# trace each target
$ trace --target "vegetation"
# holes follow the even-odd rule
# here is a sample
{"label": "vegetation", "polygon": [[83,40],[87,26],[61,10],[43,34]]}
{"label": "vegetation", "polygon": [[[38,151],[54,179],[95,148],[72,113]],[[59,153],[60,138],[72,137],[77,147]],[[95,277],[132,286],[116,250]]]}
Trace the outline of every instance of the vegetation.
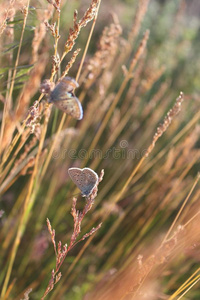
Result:
{"label": "vegetation", "polygon": [[[1,69],[0,118],[0,242],[0,281],[1,299],[68,299],[77,300],[182,299],[200,299],[199,285],[200,275],[199,261],[200,255],[199,162],[200,158],[199,143],[200,129],[199,90],[200,84],[199,21],[195,14],[199,9],[199,1],[166,1],[144,0],[114,1],[9,0],[0,2]],[[90,168],[98,174],[99,179],[92,193],[84,199],[68,175],[70,167]],[[66,76],[73,78],[70,85],[64,85],[64,91],[68,91],[69,106],[65,114],[48,100],[55,87]],[[83,120],[69,116],[69,111],[76,96],[83,107]]]}

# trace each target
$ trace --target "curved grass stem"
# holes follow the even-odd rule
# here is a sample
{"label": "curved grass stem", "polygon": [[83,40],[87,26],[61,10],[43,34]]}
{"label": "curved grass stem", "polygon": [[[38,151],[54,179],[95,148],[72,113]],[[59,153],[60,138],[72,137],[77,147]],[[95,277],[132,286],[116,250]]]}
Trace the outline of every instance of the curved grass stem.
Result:
{"label": "curved grass stem", "polygon": [[177,214],[168,231],[163,240],[162,244],[164,244],[169,237],[169,236],[173,229],[182,212],[188,201],[198,182],[200,178],[200,174],[198,174],[196,179],[194,183],[189,192],[189,193],[183,203]]}
{"label": "curved grass stem", "polygon": [[[19,63],[19,59],[22,45],[23,38],[28,15],[28,12],[30,0],[28,0],[27,3],[26,7],[24,9],[24,18],[23,23],[22,30],[20,38],[19,45],[18,49],[15,63],[10,88],[7,100],[6,101],[4,107],[2,123],[1,127],[0,140],[0,145],[2,145],[3,136],[4,134],[5,120],[9,114],[9,112],[10,104],[14,86],[16,74],[17,72],[17,67]],[[1,153],[1,148],[0,150],[0,155]]]}
{"label": "curved grass stem", "polygon": [[32,175],[30,179],[28,190],[24,203],[23,211],[21,216],[20,219],[18,228],[14,242],[11,252],[11,254],[5,279],[2,289],[1,295],[2,299],[5,295],[12,270],[14,262],[20,242],[24,232],[27,223],[29,218],[30,212],[34,202],[34,192],[32,195],[34,184],[35,182],[36,184],[37,177],[39,160],[42,150],[45,137],[47,128],[48,120],[48,118],[45,118],[44,128],[43,129],[39,145],[38,151],[35,162],[34,169]]}

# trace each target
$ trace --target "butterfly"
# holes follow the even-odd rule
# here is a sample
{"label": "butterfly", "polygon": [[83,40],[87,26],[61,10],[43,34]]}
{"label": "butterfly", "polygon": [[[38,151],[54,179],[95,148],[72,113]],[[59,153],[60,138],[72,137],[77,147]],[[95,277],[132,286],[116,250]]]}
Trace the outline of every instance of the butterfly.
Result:
{"label": "butterfly", "polygon": [[83,197],[87,197],[91,194],[98,182],[98,175],[92,169],[88,168],[82,168],[84,169],[76,168],[72,168],[68,169],[69,176],[70,176],[72,180],[81,191]]}
{"label": "butterfly", "polygon": [[77,82],[73,78],[69,77],[64,77],[56,86],[50,94],[49,101],[49,103],[52,103],[58,108],[67,114],[75,118],[76,119],[81,120],[83,117],[83,111],[82,106],[79,100],[75,95],[74,92],[75,88],[79,86]]}

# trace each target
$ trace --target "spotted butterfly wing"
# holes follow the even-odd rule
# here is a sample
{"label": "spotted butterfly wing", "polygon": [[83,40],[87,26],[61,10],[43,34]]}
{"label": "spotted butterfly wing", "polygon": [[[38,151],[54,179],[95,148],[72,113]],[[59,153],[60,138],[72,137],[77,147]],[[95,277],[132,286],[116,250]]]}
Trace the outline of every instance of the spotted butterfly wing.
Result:
{"label": "spotted butterfly wing", "polygon": [[69,98],[66,98],[62,100],[53,101],[57,108],[58,108],[69,115],[76,119],[81,120],[83,117],[83,112],[81,104],[77,97],[73,97]]}
{"label": "spotted butterfly wing", "polygon": [[57,84],[57,85],[51,93],[49,98],[49,102],[52,103],[58,108],[69,115],[79,120],[83,119],[83,111],[82,106],[79,100],[74,94],[73,92],[75,87],[75,80],[69,77],[65,77],[62,81]]}
{"label": "spotted butterfly wing", "polygon": [[71,168],[67,170],[72,180],[81,191],[82,195],[88,197],[92,192],[98,181],[98,175],[92,169],[88,168],[81,169],[79,168]]}

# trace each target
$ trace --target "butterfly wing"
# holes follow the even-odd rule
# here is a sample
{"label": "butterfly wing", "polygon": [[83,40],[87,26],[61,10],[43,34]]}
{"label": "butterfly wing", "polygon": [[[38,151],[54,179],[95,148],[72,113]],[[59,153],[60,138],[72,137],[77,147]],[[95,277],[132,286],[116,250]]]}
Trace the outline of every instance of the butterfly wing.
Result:
{"label": "butterfly wing", "polygon": [[89,196],[92,192],[97,183],[98,179],[98,175],[93,170],[89,168],[84,168],[82,172],[84,176],[84,183],[85,181],[84,191],[83,191],[86,196]]}
{"label": "butterfly wing", "polygon": [[72,97],[70,98],[66,98],[62,100],[56,101],[54,103],[56,106],[57,107],[64,112],[76,119],[81,120],[83,117],[83,111],[82,106],[80,102],[77,97]]}
{"label": "butterfly wing", "polygon": [[68,172],[72,180],[75,184],[81,191],[82,192],[84,184],[84,180],[82,172],[82,170],[78,168],[72,168],[68,169]]}
{"label": "butterfly wing", "polygon": [[97,183],[98,179],[98,175],[92,170],[89,168],[84,168],[83,170],[78,168],[70,168],[68,171],[69,174],[72,180],[77,186],[81,191],[83,196],[89,196],[92,192]]}
{"label": "butterfly wing", "polygon": [[51,93],[50,95],[49,102],[55,104],[56,106],[57,107],[64,112],[77,119],[80,120],[83,118],[83,111],[82,106],[78,98],[73,95],[75,94],[68,92],[68,91],[64,82],[60,82],[54,89]]}
{"label": "butterfly wing", "polygon": [[49,98],[49,102],[53,103],[55,104],[56,102],[64,100],[64,99],[72,97],[72,93],[70,93],[66,88],[66,84],[65,86],[64,82],[60,82],[60,83],[56,85],[56,86],[51,93]]}

